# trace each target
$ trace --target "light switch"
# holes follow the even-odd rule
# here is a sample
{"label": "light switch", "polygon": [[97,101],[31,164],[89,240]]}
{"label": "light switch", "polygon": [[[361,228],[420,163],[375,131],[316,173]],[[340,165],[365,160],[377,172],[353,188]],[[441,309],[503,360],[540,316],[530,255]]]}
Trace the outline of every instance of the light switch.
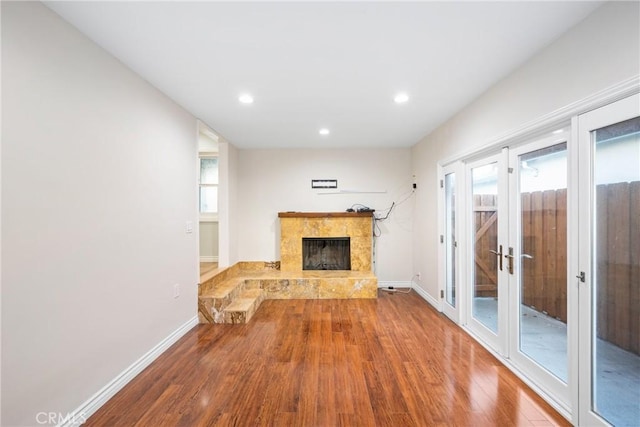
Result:
{"label": "light switch", "polygon": [[186,233],[188,234],[193,233],[193,222],[191,221],[187,221],[186,224]]}

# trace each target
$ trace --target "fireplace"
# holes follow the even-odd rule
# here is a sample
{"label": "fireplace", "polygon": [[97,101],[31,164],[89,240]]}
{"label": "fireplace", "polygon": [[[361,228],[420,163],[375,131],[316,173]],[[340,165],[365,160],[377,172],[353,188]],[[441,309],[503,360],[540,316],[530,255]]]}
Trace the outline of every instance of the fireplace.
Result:
{"label": "fireplace", "polygon": [[302,270],[351,270],[350,237],[338,237],[306,238],[302,237]]}
{"label": "fireplace", "polygon": [[[340,271],[359,272],[372,272],[372,236],[373,214],[369,212],[281,212],[278,214],[280,221],[280,249],[281,271],[291,272],[306,270],[313,268],[327,269],[332,268]],[[339,252],[349,258],[347,262],[336,262],[325,257],[324,262],[321,255],[315,254],[316,259],[304,261],[302,238],[325,240],[321,249],[332,251],[334,246],[348,244],[348,251],[343,247]],[[319,243],[310,241],[309,244],[319,245]],[[348,242],[337,243],[341,240],[348,240]]]}

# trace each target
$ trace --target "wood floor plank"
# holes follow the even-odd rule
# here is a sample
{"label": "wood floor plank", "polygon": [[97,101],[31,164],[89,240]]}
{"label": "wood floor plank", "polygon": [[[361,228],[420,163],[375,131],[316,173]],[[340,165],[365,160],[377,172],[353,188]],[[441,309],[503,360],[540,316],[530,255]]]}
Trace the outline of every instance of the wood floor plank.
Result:
{"label": "wood floor plank", "polygon": [[525,426],[566,426],[570,424],[461,329],[437,312],[415,293],[381,293],[378,300],[267,300],[247,325],[199,325],[188,333],[118,393],[87,421],[86,426],[386,426],[486,426],[520,425]]}
{"label": "wood floor plank", "polygon": [[174,411],[176,401],[181,392],[183,387],[179,385],[170,385],[165,390],[160,397],[156,400],[152,406],[148,408],[143,416],[136,422],[135,426],[145,427],[151,425],[162,425],[172,418],[174,425],[177,421],[176,415]]}

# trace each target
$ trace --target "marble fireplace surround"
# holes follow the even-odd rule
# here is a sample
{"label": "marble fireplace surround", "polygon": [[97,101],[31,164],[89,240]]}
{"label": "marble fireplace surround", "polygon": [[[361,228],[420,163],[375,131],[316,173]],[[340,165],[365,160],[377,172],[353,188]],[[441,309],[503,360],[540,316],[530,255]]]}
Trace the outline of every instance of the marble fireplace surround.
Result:
{"label": "marble fireplace surround", "polygon": [[372,235],[373,217],[373,212],[280,212],[278,216],[280,220],[280,248],[281,270],[290,272],[302,270],[302,238],[339,238],[350,237],[351,271],[372,272],[372,247],[373,239]]}

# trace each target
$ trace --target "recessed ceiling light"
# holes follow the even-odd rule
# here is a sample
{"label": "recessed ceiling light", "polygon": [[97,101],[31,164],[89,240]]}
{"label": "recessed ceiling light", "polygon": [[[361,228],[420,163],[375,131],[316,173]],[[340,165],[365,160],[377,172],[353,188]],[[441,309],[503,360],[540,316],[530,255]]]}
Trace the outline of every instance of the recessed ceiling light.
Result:
{"label": "recessed ceiling light", "polygon": [[246,94],[241,94],[238,99],[239,99],[239,102],[245,104],[252,104],[254,101],[253,97],[249,94],[244,93]]}
{"label": "recessed ceiling light", "polygon": [[554,134],[558,134],[563,132],[565,130],[563,129],[559,129],[552,132]]}
{"label": "recessed ceiling light", "polygon": [[330,134],[330,130],[326,128],[323,128],[319,130],[319,134],[322,135],[328,135]]}
{"label": "recessed ceiling light", "polygon": [[394,102],[395,102],[399,104],[407,102],[409,100],[409,96],[405,93],[398,93],[394,98]]}

